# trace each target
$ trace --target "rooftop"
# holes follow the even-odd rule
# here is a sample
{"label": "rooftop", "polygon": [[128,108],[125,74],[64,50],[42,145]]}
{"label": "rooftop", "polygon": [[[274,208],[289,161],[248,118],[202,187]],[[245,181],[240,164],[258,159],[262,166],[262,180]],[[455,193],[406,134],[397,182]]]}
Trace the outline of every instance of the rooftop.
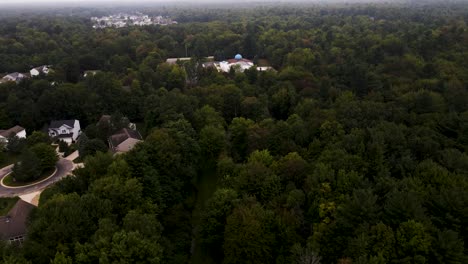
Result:
{"label": "rooftop", "polygon": [[16,237],[25,235],[27,230],[27,220],[31,211],[35,208],[35,206],[22,200],[18,200],[12,209],[8,213],[7,215],[0,217],[0,235],[3,240],[5,240]]}
{"label": "rooftop", "polygon": [[15,126],[7,130],[0,130],[0,136],[4,137],[8,137],[12,135],[10,134],[16,134],[24,130],[26,130],[22,127],[17,125],[18,126]]}

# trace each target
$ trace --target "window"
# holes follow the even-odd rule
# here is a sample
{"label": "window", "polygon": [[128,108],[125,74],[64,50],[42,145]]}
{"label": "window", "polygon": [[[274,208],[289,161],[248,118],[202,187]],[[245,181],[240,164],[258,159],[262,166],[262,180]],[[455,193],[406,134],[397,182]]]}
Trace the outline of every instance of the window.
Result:
{"label": "window", "polygon": [[62,131],[63,134],[66,134],[67,132],[64,128]]}

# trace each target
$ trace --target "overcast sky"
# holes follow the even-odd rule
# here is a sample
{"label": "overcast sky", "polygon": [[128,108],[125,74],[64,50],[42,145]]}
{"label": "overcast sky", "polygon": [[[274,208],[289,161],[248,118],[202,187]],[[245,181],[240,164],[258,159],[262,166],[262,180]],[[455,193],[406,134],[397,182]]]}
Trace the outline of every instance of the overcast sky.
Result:
{"label": "overcast sky", "polygon": [[399,1],[397,0],[0,0],[0,3],[45,3],[43,2],[52,3],[93,3],[113,2],[117,3],[128,2],[140,2],[149,3],[153,2],[158,3],[165,3],[178,2],[176,3],[185,2],[191,3],[204,2],[226,3],[239,2],[368,2],[372,1],[379,2],[384,2]]}

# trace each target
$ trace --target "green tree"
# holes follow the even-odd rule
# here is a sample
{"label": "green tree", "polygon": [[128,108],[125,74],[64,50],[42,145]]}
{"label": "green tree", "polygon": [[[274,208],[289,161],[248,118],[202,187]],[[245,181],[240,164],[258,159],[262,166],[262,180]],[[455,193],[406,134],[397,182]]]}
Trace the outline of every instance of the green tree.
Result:
{"label": "green tree", "polygon": [[16,136],[8,137],[8,142],[6,146],[7,150],[12,153],[14,154],[18,154],[22,152],[26,147],[26,140],[23,138],[19,138],[15,135]]}
{"label": "green tree", "polygon": [[199,144],[201,149],[201,153],[206,157],[212,159],[216,159],[218,156],[224,149],[226,145],[226,137],[224,129],[222,128],[211,126],[206,126],[200,131],[200,135]]}
{"label": "green tree", "polygon": [[49,144],[51,140],[50,140],[49,136],[45,133],[40,131],[33,131],[33,133],[27,137],[27,144],[30,148],[31,147],[39,143],[44,143]]}
{"label": "green tree", "polygon": [[232,214],[228,216],[225,228],[224,243],[224,253],[225,257],[223,263],[270,263],[274,258],[274,247],[275,235],[272,229],[273,212],[264,209],[258,204],[249,205],[239,206],[234,209]]}
{"label": "green tree", "polygon": [[51,264],[72,264],[73,262],[71,258],[63,253],[64,252],[57,252],[54,258],[51,262]]}
{"label": "green tree", "polygon": [[58,160],[58,157],[54,147],[51,146],[45,143],[39,143],[30,148],[33,153],[34,151],[34,153],[39,160],[39,164],[38,168],[40,172],[43,172],[49,169],[54,168]]}
{"label": "green tree", "polygon": [[14,179],[20,182],[26,182],[31,181],[36,179],[40,176],[41,172],[41,161],[33,151],[27,149],[23,151],[20,157],[20,161],[15,164],[13,168],[13,174]]}
{"label": "green tree", "polygon": [[406,222],[401,223],[396,233],[397,254],[400,259],[406,263],[426,263],[431,243],[432,238],[427,232],[423,224],[415,221],[411,220]]}

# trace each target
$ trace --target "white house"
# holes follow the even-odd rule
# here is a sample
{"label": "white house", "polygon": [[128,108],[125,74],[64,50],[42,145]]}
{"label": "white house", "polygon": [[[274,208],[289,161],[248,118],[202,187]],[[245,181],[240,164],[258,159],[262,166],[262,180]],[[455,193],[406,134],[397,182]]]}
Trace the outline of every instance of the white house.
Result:
{"label": "white house", "polygon": [[17,136],[19,138],[26,138],[26,132],[24,128],[20,126],[15,126],[11,128],[6,130],[0,130],[0,143],[8,143],[8,138],[13,136]]}
{"label": "white house", "polygon": [[28,77],[24,74],[16,72],[13,73],[12,73],[5,75],[2,79],[3,82],[11,81],[18,82]]}
{"label": "white house", "polygon": [[69,144],[75,142],[81,133],[81,130],[79,120],[60,120],[58,121],[52,121],[48,129],[48,133],[50,137],[58,138],[59,139],[64,141]]}
{"label": "white house", "polygon": [[36,67],[30,70],[30,73],[31,77],[39,76],[41,74],[48,75],[48,74],[50,70],[50,66],[46,65],[41,65],[43,66]]}

